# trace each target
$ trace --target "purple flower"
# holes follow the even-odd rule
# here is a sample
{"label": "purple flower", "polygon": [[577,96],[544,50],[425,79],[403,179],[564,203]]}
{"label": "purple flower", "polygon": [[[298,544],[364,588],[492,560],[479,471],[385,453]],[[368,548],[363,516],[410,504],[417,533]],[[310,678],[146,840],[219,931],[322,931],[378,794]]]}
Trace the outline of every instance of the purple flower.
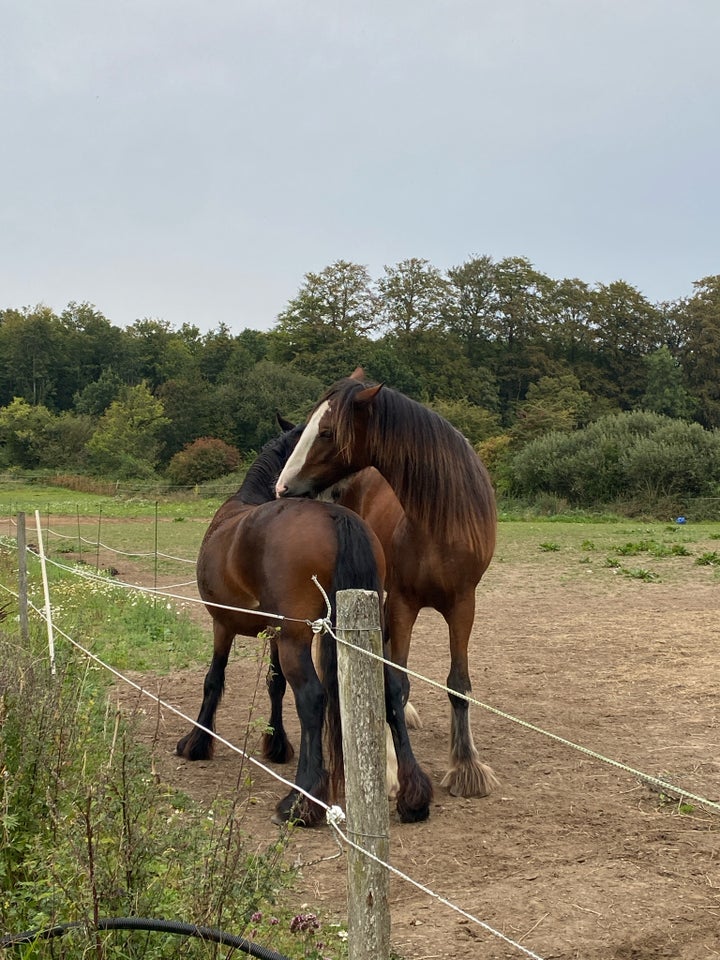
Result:
{"label": "purple flower", "polygon": [[320,924],[315,914],[309,913],[307,914],[300,914],[295,916],[290,923],[290,931],[293,933],[311,930],[316,930],[320,928]]}

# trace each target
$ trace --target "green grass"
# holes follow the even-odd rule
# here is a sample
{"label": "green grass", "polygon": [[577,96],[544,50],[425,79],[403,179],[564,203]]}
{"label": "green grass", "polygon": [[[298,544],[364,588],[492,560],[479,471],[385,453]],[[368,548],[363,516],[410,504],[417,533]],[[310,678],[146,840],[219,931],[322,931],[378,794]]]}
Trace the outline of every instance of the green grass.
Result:
{"label": "green grass", "polygon": [[20,511],[33,515],[37,509],[44,516],[126,518],[153,518],[158,511],[165,519],[185,519],[211,516],[222,501],[236,490],[240,483],[220,484],[174,495],[154,495],[147,493],[130,496],[114,496],[78,491],[48,484],[17,482],[0,477],[0,516],[13,516]]}
{"label": "green grass", "polygon": [[698,557],[695,561],[696,565],[709,566],[720,566],[720,554],[716,550],[711,552],[707,552]]}
{"label": "green grass", "polygon": [[[150,502],[137,498],[101,497],[50,486],[8,483],[0,480],[0,535],[15,537],[15,514],[19,508],[27,513],[28,541],[36,540],[34,510],[38,509],[48,555],[65,564],[81,558],[92,567],[116,567],[121,580],[180,583],[194,579],[193,564],[207,526],[223,496],[205,496],[206,491]],[[605,565],[605,558],[641,556],[647,559],[639,568],[666,581],[688,579],[696,557],[711,575],[718,575],[716,542],[720,534],[720,523],[710,522],[678,524],[659,521],[624,520],[615,516],[594,516],[574,512],[564,516],[518,518],[501,512],[495,562],[541,563],[569,578],[591,570],[610,576],[613,571]],[[112,548],[111,552],[97,549],[98,541]]]}
{"label": "green grass", "polygon": [[[602,521],[573,518],[566,522],[562,518],[518,520],[501,519],[494,562],[542,565],[547,572],[554,571],[561,577],[579,576],[590,569],[604,576],[612,576],[614,571],[636,580],[671,582],[689,581],[697,577],[697,565],[707,566],[710,576],[717,576],[720,557],[712,547],[720,532],[720,525],[716,522],[690,523],[680,525],[663,522],[642,522],[613,518]],[[623,561],[633,557],[643,557],[648,561],[637,567],[626,566]],[[552,539],[548,538],[551,523]]]}
{"label": "green grass", "polygon": [[[47,568],[54,627],[74,640],[81,636],[88,638],[83,646],[118,670],[152,671],[162,674],[206,662],[210,656],[209,621],[204,629],[189,617],[188,604],[119,585],[110,577],[95,573],[90,567],[73,565],[61,570],[49,563]],[[39,561],[30,557],[28,590],[30,603],[42,611],[45,602]],[[6,540],[0,544],[3,574],[0,581],[16,592],[16,575],[9,571],[15,560],[14,544]],[[16,602],[10,601],[12,611],[16,611]]]}

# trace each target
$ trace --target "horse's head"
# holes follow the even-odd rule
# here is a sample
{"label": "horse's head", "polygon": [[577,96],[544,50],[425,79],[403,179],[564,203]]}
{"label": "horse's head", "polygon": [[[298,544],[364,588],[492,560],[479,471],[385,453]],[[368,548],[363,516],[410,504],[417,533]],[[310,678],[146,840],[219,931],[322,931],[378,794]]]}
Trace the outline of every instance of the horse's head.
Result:
{"label": "horse's head", "polygon": [[354,375],[331,387],[310,415],[299,441],[281,473],[276,486],[277,497],[300,496],[316,496],[349,475],[371,464],[365,442],[367,424],[373,402],[383,385],[365,387],[357,375],[361,371],[356,371]]}

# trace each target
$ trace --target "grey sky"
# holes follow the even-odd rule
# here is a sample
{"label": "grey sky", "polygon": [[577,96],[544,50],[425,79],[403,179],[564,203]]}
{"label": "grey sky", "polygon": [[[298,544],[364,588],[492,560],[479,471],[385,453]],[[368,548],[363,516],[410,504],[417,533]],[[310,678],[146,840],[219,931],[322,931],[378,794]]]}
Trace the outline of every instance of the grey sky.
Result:
{"label": "grey sky", "polygon": [[550,277],[579,277],[590,283],[625,279],[654,301],[689,295],[694,280],[720,272],[720,2],[716,0],[361,0],[113,0],[0,0],[0,308],[46,303],[59,312],[70,300],[91,301],[118,326],[146,316],[208,328],[270,327],[307,273],[341,258],[367,265],[375,278],[385,265],[421,256],[443,270],[476,255],[525,256]]}

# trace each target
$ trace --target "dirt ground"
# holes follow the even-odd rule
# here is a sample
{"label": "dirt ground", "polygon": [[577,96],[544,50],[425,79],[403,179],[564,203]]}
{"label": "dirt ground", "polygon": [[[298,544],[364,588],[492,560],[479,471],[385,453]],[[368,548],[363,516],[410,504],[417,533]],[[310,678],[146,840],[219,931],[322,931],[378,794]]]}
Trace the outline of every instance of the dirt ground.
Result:
{"label": "dirt ground", "polygon": [[[425,725],[411,734],[417,757],[432,776],[436,795],[428,823],[408,825],[391,816],[391,861],[399,869],[546,960],[635,960],[720,958],[720,813],[696,803],[686,809],[624,772],[476,706],[471,713],[477,747],[501,780],[501,788],[485,799],[456,799],[440,787],[448,755],[449,706],[445,695],[415,681],[412,696]],[[720,801],[720,585],[713,575],[672,583],[645,583],[613,576],[613,571],[584,569],[569,577],[552,555],[531,563],[504,563],[502,555],[493,562],[481,586],[471,652],[474,696],[496,708],[716,802]],[[391,884],[392,948],[405,960],[464,957],[497,960],[524,956],[519,950],[399,879]],[[338,850],[328,827],[294,832],[290,857],[303,865],[299,906],[344,917],[346,858],[330,859]],[[234,790],[240,761],[222,746],[212,762],[190,763],[173,756],[174,745],[188,725],[170,713],[161,714],[155,763],[161,778],[200,799]],[[228,671],[225,699],[218,715],[218,732],[237,744],[243,742],[255,665],[239,644]],[[448,669],[448,639],[439,615],[425,610],[415,629],[410,667],[442,682]],[[246,829],[259,843],[277,836],[270,817],[283,788],[263,773],[255,773]],[[200,703],[204,668],[163,678],[161,695],[194,718]],[[296,746],[298,729],[291,696],[288,692],[288,727]],[[158,721],[149,707],[146,727],[148,742],[154,737]],[[157,689],[157,678],[141,678],[150,689]],[[259,711],[266,709],[266,694],[261,688]],[[122,697],[129,706],[135,695],[125,692]],[[295,765],[278,771],[292,777]]]}

